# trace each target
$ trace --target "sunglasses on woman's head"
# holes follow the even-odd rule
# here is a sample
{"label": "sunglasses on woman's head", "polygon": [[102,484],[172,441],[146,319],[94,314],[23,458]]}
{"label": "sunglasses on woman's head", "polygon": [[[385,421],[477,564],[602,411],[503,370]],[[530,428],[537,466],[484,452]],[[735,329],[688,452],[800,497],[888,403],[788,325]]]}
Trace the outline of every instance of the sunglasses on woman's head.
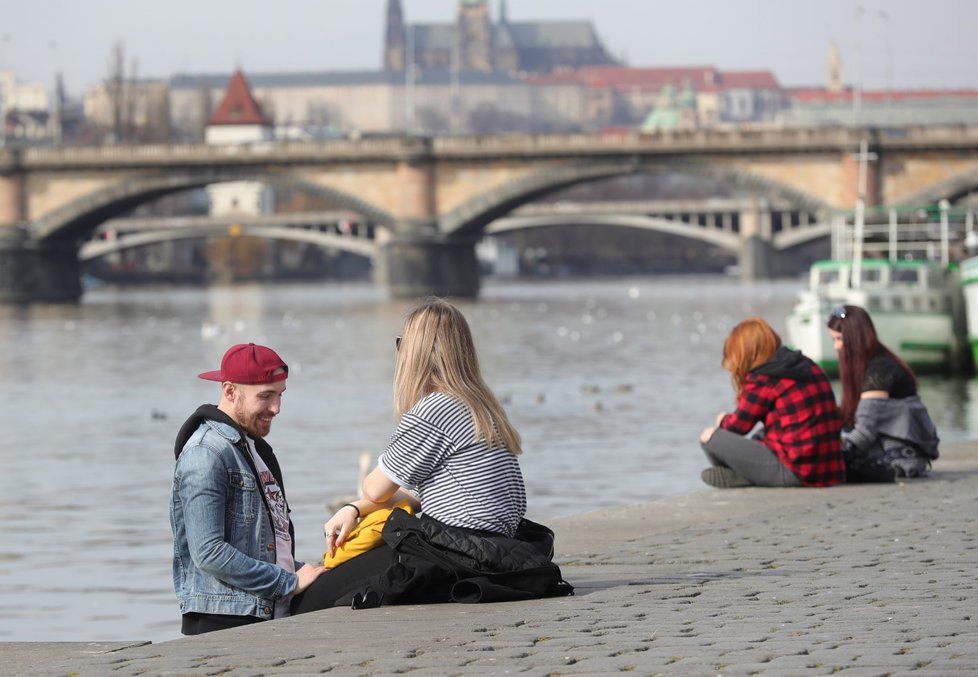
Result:
{"label": "sunglasses on woman's head", "polygon": [[401,343],[402,338],[401,336],[397,336],[396,338],[395,336],[395,350],[398,351]]}
{"label": "sunglasses on woman's head", "polygon": [[845,306],[836,306],[832,311],[832,316],[841,319],[846,319],[847,313]]}

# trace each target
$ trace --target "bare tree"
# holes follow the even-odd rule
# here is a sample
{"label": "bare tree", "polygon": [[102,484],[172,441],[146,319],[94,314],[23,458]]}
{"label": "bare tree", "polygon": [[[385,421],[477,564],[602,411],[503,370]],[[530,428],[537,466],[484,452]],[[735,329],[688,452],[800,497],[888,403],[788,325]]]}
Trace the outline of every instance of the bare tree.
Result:
{"label": "bare tree", "polygon": [[137,95],[135,89],[138,64],[138,61],[134,56],[130,61],[129,73],[124,84],[124,100],[125,104],[124,108],[123,133],[122,140],[126,142],[132,142],[136,126],[136,115]]}
{"label": "bare tree", "polygon": [[125,72],[125,47],[123,41],[117,40],[113,45],[109,61],[109,73],[106,83],[109,99],[111,119],[111,128],[110,133],[112,142],[121,142],[123,138],[124,120],[126,111]]}
{"label": "bare tree", "polygon": [[199,79],[197,90],[197,95],[199,111],[199,127],[197,131],[197,141],[202,142],[205,140],[205,135],[207,123],[212,113],[213,105],[210,86],[205,79]]}

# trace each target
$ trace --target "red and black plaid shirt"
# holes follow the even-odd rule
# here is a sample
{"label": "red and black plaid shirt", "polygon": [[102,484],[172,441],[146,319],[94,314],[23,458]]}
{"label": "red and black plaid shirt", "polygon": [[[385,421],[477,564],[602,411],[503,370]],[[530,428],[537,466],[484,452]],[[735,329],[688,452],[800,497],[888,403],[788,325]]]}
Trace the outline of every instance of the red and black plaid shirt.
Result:
{"label": "red and black plaid shirt", "polygon": [[830,384],[823,371],[813,362],[811,380],[797,380],[756,373],[749,373],[736,411],[722,418],[721,427],[732,432],[743,435],[748,434],[759,420],[765,425],[764,444],[807,486],[828,486],[845,482],[845,469],[840,445],[841,420]]}

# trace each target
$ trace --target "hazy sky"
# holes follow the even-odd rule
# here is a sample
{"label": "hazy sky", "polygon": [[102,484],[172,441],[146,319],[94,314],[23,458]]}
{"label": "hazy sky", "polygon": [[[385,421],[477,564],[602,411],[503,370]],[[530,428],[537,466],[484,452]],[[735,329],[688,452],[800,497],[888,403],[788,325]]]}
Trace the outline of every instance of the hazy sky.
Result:
{"label": "hazy sky", "polygon": [[[884,88],[888,64],[896,87],[978,87],[978,0],[508,0],[511,20],[582,18],[593,20],[607,48],[633,66],[714,65],[722,69],[771,69],[784,85],[824,84],[827,47],[834,40],[842,53],[846,81],[855,81],[859,69],[866,89]],[[13,69],[21,79],[53,83],[56,71],[64,74],[69,91],[77,93],[106,75],[112,42],[124,40],[128,54],[138,60],[138,75],[163,78],[177,72],[229,72],[238,62],[249,72],[375,69],[379,67],[386,0],[166,0],[0,0],[0,69]],[[447,22],[454,20],[456,0],[402,0],[408,21]]]}

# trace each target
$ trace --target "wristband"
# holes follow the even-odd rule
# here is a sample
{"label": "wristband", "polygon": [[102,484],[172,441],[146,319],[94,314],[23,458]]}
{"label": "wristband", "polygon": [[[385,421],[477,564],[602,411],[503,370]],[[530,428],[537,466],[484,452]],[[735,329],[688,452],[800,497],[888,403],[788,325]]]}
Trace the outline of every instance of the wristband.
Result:
{"label": "wristband", "polygon": [[354,504],[350,503],[346,503],[340,508],[350,506],[348,507],[353,507],[356,512],[356,519],[360,519],[361,515],[361,513],[358,507]]}

